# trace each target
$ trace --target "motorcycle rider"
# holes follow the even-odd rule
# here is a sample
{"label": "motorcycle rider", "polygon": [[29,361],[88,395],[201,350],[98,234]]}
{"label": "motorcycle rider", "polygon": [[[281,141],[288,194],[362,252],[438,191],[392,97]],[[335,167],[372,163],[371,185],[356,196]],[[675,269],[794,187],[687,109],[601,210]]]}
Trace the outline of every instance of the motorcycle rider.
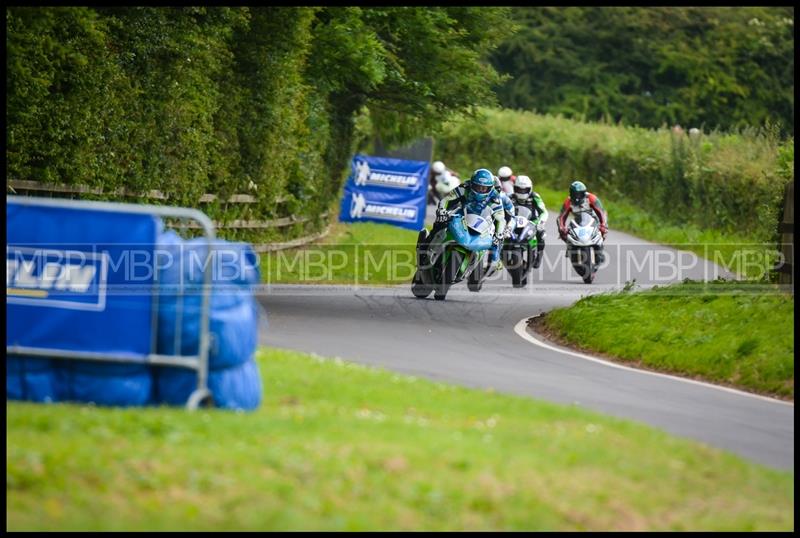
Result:
{"label": "motorcycle rider", "polygon": [[529,176],[521,175],[516,177],[513,188],[514,190],[512,197],[515,206],[525,206],[531,210],[532,217],[531,221],[536,223],[537,249],[537,255],[532,266],[535,269],[540,266],[543,256],[543,252],[545,245],[545,224],[548,218],[549,214],[541,197],[537,192],[533,191],[533,183]]}
{"label": "motorcycle rider", "polygon": [[506,226],[506,237],[508,237],[513,229],[511,226],[513,220],[516,214],[516,208],[510,196],[505,192],[498,176],[494,176],[495,184],[495,189],[499,195],[505,212]]}
{"label": "motorcycle rider", "polygon": [[511,196],[513,193],[513,186],[516,179],[516,176],[513,175],[512,170],[509,166],[503,166],[499,168],[497,175],[500,181],[501,189],[506,195]]}
{"label": "motorcycle rider", "polygon": [[[607,214],[599,198],[592,193],[588,192],[583,182],[576,180],[571,183],[569,190],[569,195],[564,202],[557,220],[560,239],[566,242],[567,233],[566,222],[569,215],[573,212],[592,210],[597,215],[599,222],[599,230],[604,240],[608,231],[607,218]],[[597,259],[600,264],[604,261],[604,257],[603,246],[597,249]]]}
{"label": "motorcycle rider", "polygon": [[454,178],[456,183],[458,182],[459,178],[456,172],[446,167],[446,166],[442,161],[439,160],[432,162],[429,175],[428,203],[437,204],[437,197],[435,193],[437,192],[437,185],[441,182],[451,182]]}
{"label": "motorcycle rider", "polygon": [[[507,233],[507,210],[499,192],[495,188],[495,177],[489,170],[482,168],[475,171],[469,180],[457,187],[440,201],[436,213],[436,220],[429,236],[433,237],[441,228],[447,226],[450,211],[464,203],[468,212],[479,214],[479,216],[488,205],[492,213],[492,218],[495,222],[495,231],[491,253],[491,263],[496,265],[499,271],[502,267],[500,257],[500,249]],[[513,211],[513,203],[510,210]]]}

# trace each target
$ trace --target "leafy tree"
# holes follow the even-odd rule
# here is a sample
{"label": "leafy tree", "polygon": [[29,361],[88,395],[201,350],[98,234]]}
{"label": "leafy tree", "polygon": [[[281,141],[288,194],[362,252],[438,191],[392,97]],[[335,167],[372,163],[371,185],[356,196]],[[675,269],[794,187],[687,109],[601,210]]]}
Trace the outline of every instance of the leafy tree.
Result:
{"label": "leafy tree", "polygon": [[493,65],[502,73],[514,76],[498,88],[498,99],[504,106],[549,112],[586,120],[605,120],[656,127],[666,124],[732,128],[779,122],[785,132],[793,133],[793,8],[650,8],[630,7],[586,8],[519,8],[514,12],[523,29],[502,43],[491,57]]}

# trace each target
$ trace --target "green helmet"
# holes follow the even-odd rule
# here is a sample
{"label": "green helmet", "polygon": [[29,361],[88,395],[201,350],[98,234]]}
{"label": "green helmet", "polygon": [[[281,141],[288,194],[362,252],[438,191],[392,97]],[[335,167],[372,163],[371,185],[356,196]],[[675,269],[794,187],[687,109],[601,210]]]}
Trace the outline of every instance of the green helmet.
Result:
{"label": "green helmet", "polygon": [[569,193],[570,199],[572,204],[577,205],[582,204],[586,197],[587,191],[586,186],[580,181],[575,181],[570,184]]}

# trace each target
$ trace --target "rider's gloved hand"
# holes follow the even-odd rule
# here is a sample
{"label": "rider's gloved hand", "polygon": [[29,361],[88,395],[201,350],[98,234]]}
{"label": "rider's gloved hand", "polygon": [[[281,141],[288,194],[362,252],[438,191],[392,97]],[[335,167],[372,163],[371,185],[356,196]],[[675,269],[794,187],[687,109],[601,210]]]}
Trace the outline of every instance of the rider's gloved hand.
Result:
{"label": "rider's gloved hand", "polygon": [[436,211],[436,217],[435,222],[438,223],[442,223],[447,222],[448,218],[448,212],[445,208],[441,207],[439,207]]}
{"label": "rider's gloved hand", "polygon": [[502,232],[496,233],[493,237],[493,243],[497,245],[499,245],[503,243],[505,236],[505,231],[500,231]]}
{"label": "rider's gloved hand", "polygon": [[567,233],[566,229],[562,227],[559,227],[559,237],[562,241],[566,241]]}
{"label": "rider's gloved hand", "polygon": [[513,231],[513,227],[511,225],[507,225],[503,233],[503,239],[511,237],[512,231]]}
{"label": "rider's gloved hand", "polygon": [[540,232],[544,231],[545,229],[545,223],[541,222],[537,222],[536,227],[537,231]]}
{"label": "rider's gloved hand", "polygon": [[599,228],[601,234],[604,239],[605,239],[606,235],[607,235],[608,229],[606,225],[601,225]]}

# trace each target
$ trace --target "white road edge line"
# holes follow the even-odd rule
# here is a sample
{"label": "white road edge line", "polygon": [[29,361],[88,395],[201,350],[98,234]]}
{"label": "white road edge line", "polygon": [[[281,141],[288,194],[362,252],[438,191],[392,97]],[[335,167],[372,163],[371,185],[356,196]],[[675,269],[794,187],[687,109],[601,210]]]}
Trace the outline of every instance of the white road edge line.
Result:
{"label": "white road edge line", "polygon": [[534,344],[547,349],[605,365],[611,367],[631,371],[636,373],[661,377],[702,386],[775,403],[786,405],[793,407],[794,403],[751,393],[718,385],[651,371],[634,368],[594,357],[585,354],[562,349],[552,346],[537,339],[530,334],[527,329],[527,321],[532,317],[538,316],[531,316],[521,320],[515,325],[514,330],[520,337]]}

